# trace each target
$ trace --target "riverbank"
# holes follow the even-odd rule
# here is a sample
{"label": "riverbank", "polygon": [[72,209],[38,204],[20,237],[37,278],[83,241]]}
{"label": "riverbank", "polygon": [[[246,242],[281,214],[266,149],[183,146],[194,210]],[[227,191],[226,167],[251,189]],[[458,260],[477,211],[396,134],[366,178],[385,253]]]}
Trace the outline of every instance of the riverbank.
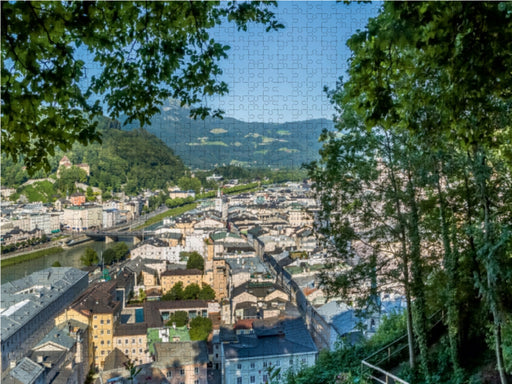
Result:
{"label": "riverbank", "polygon": [[42,249],[31,252],[31,251],[22,254],[8,255],[2,255],[2,259],[0,261],[0,268],[21,263],[31,260],[54,254],[62,252],[64,249],[59,246],[52,246],[54,247],[46,248]]}

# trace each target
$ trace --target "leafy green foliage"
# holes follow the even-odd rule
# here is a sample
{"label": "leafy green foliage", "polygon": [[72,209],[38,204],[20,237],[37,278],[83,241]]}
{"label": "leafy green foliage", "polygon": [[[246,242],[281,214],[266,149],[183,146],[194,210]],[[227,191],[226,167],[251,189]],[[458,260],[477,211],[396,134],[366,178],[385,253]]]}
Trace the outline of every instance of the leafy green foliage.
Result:
{"label": "leafy green foliage", "polygon": [[75,182],[84,183],[87,181],[87,175],[85,171],[77,167],[73,166],[73,167],[62,169],[58,178],[55,183],[55,188],[61,191],[66,195],[70,195],[78,190],[75,186]]}
{"label": "leafy green foliage", "polygon": [[214,300],[215,298],[215,292],[213,288],[207,284],[203,282],[202,287],[198,295],[198,299],[203,300]]}
{"label": "leafy green foliage", "polygon": [[188,254],[187,253],[188,258],[187,263],[187,269],[198,269],[202,271],[204,271],[204,258],[197,252],[195,251]]}
{"label": "leafy green foliage", "polygon": [[129,251],[128,245],[126,243],[122,242],[117,242],[109,249],[112,249],[115,253],[115,260],[118,261],[122,259],[126,256]]}
{"label": "leafy green foliage", "polygon": [[198,316],[190,321],[190,328],[189,332],[191,340],[207,340],[208,336],[212,330],[212,323],[211,319]]}
{"label": "leafy green foliage", "polygon": [[178,327],[182,327],[188,324],[188,315],[186,311],[176,311],[170,315],[169,321],[165,324],[168,326],[176,325]]}
{"label": "leafy green foliage", "polygon": [[[263,23],[269,30],[282,28],[270,10],[267,2],[242,3],[192,2],[109,2],[95,1],[91,2],[3,2],[1,12],[2,32],[1,36],[2,50],[1,80],[2,90],[2,149],[15,160],[20,156],[31,171],[43,168],[50,170],[48,157],[53,155],[56,147],[64,151],[70,150],[74,142],[85,144],[101,140],[94,118],[102,113],[99,99],[104,100],[111,117],[116,118],[125,113],[129,122],[137,120],[143,127],[157,111],[163,100],[172,97],[187,105],[197,106],[205,95],[226,94],[228,85],[217,79],[221,72],[218,62],[227,57],[228,46],[221,45],[212,38],[208,31],[223,22],[233,22],[241,29],[246,29],[249,22]],[[101,72],[90,77],[85,90],[82,82],[88,76],[85,62],[78,56],[86,50],[94,67],[101,68]],[[213,111],[203,106],[191,109],[192,116],[220,115],[222,111]]]}
{"label": "leafy green foliage", "polygon": [[183,287],[183,283],[180,281],[173,285],[173,286],[170,290],[161,297],[161,300],[166,301],[176,300],[180,300],[183,299],[184,292]]}
{"label": "leafy green foliage", "polygon": [[197,283],[190,284],[183,288],[184,284],[180,281],[179,281],[166,293],[160,299],[164,301],[181,300],[213,300],[215,297],[215,291],[207,284],[203,283],[201,288]]}
{"label": "leafy green foliage", "polygon": [[193,300],[198,299],[201,289],[198,284],[193,283],[186,286],[183,292],[183,299],[188,300]]}
{"label": "leafy green foliage", "polygon": [[197,194],[200,192],[201,188],[201,184],[200,180],[194,177],[183,176],[178,180],[177,184],[181,190],[185,191],[192,190]]}
{"label": "leafy green foliage", "polygon": [[107,265],[111,265],[116,259],[116,252],[111,248],[107,248],[109,249],[105,249],[102,253],[102,259],[104,264]]}
{"label": "leafy green foliage", "polygon": [[[466,382],[471,372],[475,345],[484,346],[486,339],[495,351],[497,371],[503,384],[507,381],[503,353],[502,330],[512,309],[510,302],[510,245],[511,241],[510,210],[512,199],[502,190],[511,188],[510,139],[511,112],[510,74],[511,56],[503,53],[512,51],[512,9],[509,3],[473,3],[468,7],[459,3],[384,3],[381,14],[370,21],[366,30],[357,33],[347,42],[352,53],[349,70],[350,78],[329,94],[338,111],[338,132],[323,134],[322,160],[309,168],[329,221],[329,226],[323,228],[339,256],[346,258],[355,250],[360,259],[347,274],[331,277],[332,288],[349,291],[366,280],[368,287],[385,287],[389,277],[403,285],[413,318],[408,317],[410,346],[410,365],[415,368],[415,351],[411,340],[419,347],[421,362],[420,376],[413,376],[414,382]],[[445,310],[448,333],[444,346],[434,353],[429,351],[426,328],[426,315],[438,309]],[[363,241],[365,253],[355,248],[355,241]],[[390,239],[396,246],[385,246]],[[400,266],[394,271],[389,265]],[[391,263],[384,263],[389,256]]]}
{"label": "leafy green foliage", "polygon": [[52,265],[52,267],[62,267],[61,263],[59,261],[55,261]]}
{"label": "leafy green foliage", "polygon": [[88,266],[90,266],[98,264],[99,260],[97,252],[94,249],[87,247],[80,259],[83,265]]}

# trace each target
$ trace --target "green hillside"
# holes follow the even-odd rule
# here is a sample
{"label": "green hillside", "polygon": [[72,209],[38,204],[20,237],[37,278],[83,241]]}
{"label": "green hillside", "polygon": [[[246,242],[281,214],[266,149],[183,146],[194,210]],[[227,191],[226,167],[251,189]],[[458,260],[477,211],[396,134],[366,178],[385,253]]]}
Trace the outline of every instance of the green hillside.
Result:
{"label": "green hillside", "polygon": [[[320,146],[318,139],[323,129],[333,130],[333,122],[326,119],[318,119],[278,124],[272,123],[244,122],[233,118],[215,119],[209,117],[204,120],[194,120],[189,117],[189,109],[180,107],[176,102],[171,100],[162,107],[162,113],[154,117],[151,125],[143,127],[165,142],[191,168],[212,169],[217,166],[228,165],[240,165],[248,167],[298,168],[304,163],[317,159]],[[121,129],[131,130],[138,127],[136,124],[129,124]]]}
{"label": "green hillside", "polygon": [[[104,191],[120,191],[124,185],[123,190],[128,193],[134,193],[143,189],[160,189],[165,187],[167,183],[175,183],[184,175],[186,167],[181,160],[174,152],[159,139],[147,131],[139,129],[127,132],[119,129],[119,123],[103,118],[99,125],[102,136],[102,143],[95,143],[88,146],[75,145],[72,150],[65,153],[57,151],[51,161],[53,167],[52,174],[46,175],[40,172],[32,178],[40,178],[48,176],[55,177],[59,161],[65,154],[73,164],[87,163],[90,167],[90,175],[86,181],[91,187],[98,187]],[[2,186],[17,188],[29,179],[20,162],[16,164],[2,155]],[[67,192],[59,188],[59,182],[55,183],[52,190],[52,184],[47,182],[44,186],[44,194],[48,198],[64,194]],[[39,194],[42,186],[38,186],[37,193],[32,186],[22,187],[23,192],[27,192],[31,195]]]}

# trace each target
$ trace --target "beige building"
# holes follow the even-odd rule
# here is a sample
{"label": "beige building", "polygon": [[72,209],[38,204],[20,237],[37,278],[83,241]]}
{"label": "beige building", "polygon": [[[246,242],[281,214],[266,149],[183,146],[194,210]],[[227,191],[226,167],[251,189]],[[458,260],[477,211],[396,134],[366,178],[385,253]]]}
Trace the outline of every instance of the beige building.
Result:
{"label": "beige building", "polygon": [[135,324],[123,324],[116,327],[114,334],[114,347],[118,349],[122,352],[136,365],[146,364],[151,362],[152,360],[147,347],[147,323]]}

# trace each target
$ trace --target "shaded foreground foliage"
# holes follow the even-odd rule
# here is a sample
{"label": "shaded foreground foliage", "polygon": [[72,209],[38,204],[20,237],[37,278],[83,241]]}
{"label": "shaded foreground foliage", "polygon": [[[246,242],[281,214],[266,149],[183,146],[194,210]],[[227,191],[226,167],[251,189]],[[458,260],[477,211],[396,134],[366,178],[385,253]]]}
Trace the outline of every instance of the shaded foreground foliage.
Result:
{"label": "shaded foreground foliage", "polygon": [[[377,17],[369,21],[367,29],[352,36],[347,43],[353,53],[349,68],[350,78],[328,93],[337,109],[337,131],[323,133],[322,159],[308,167],[322,205],[320,231],[326,235],[326,245],[349,266],[343,274],[323,273],[322,283],[333,293],[357,300],[360,305],[368,305],[378,292],[403,292],[409,305],[406,317],[409,351],[409,381],[416,383],[462,383],[481,380],[474,370],[477,365],[503,384],[509,382],[512,364],[510,323],[512,318],[512,193],[512,76],[509,69],[512,65],[512,3],[387,2]],[[439,310],[444,311],[448,334],[432,347],[428,338],[427,317]]]}

